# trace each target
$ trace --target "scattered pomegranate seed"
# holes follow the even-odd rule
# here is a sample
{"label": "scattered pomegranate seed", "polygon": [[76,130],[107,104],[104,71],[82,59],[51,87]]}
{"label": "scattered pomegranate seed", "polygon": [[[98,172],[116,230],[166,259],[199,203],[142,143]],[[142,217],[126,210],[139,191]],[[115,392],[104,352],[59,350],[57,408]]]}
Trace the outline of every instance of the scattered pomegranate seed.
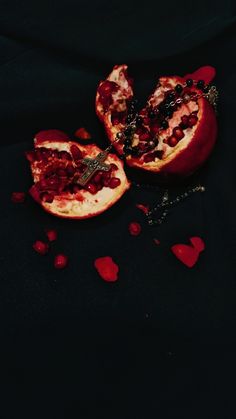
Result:
{"label": "scattered pomegranate seed", "polygon": [[82,159],[82,157],[83,157],[81,152],[79,148],[75,145],[74,144],[70,147],[70,151],[75,161],[76,160]]}
{"label": "scattered pomegranate seed", "polygon": [[57,269],[63,269],[67,266],[68,262],[68,257],[66,255],[62,254],[59,254],[55,256],[54,261],[54,267]]}
{"label": "scattered pomegranate seed", "polygon": [[11,201],[14,203],[23,203],[25,200],[26,195],[25,192],[12,192],[11,197]]}
{"label": "scattered pomegranate seed", "polygon": [[45,232],[49,241],[52,242],[56,240],[57,240],[57,231],[54,229],[47,229]]}
{"label": "scattered pomegranate seed", "polygon": [[138,236],[141,232],[141,225],[137,222],[131,222],[129,225],[128,229],[129,229],[130,234],[134,236]]}
{"label": "scattered pomegranate seed", "polygon": [[141,204],[136,204],[136,207],[141,210],[144,214],[147,214],[149,211],[149,205]]}
{"label": "scattered pomegranate seed", "polygon": [[92,138],[90,133],[83,127],[80,128],[76,130],[74,135],[78,138],[85,140],[90,140]]}
{"label": "scattered pomegranate seed", "polygon": [[153,240],[156,245],[159,245],[160,244],[160,240],[155,238]]}
{"label": "scattered pomegranate seed", "polygon": [[116,164],[112,163],[109,165],[111,166],[111,170],[114,171],[118,170],[118,166]]}
{"label": "scattered pomegranate seed", "polygon": [[40,194],[40,198],[43,202],[52,203],[54,199],[54,196],[52,194],[45,192],[44,192]]}
{"label": "scattered pomegranate seed", "polygon": [[118,277],[119,268],[118,266],[109,255],[104,257],[97,258],[94,262],[94,265],[97,271],[103,280],[109,282],[113,282],[117,281]]}
{"label": "scattered pomegranate seed", "polygon": [[102,178],[103,173],[102,171],[98,171],[94,176],[93,180],[96,184],[100,183],[100,182]]}
{"label": "scattered pomegranate seed", "polygon": [[46,255],[44,254],[48,253],[49,247],[50,246],[46,243],[42,241],[38,240],[33,244],[33,249],[38,253],[42,255]]}
{"label": "scattered pomegranate seed", "polygon": [[121,184],[121,180],[120,179],[116,177],[112,177],[109,182],[109,186],[111,189],[115,189],[117,187]]}
{"label": "scattered pomegranate seed", "polygon": [[194,247],[198,252],[202,252],[205,248],[205,244],[203,240],[199,237],[195,236],[196,237],[192,237],[191,236],[190,241]]}

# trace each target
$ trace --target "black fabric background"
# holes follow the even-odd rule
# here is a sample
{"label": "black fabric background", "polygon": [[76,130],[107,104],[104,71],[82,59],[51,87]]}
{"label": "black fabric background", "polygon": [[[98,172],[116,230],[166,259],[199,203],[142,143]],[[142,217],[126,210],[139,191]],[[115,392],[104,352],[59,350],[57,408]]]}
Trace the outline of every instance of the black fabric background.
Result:
{"label": "black fabric background", "polygon": [[[105,1],[61,1],[21,2],[1,2],[0,31],[0,70],[1,252],[0,306],[1,338],[1,376],[4,388],[1,393],[0,418],[22,417],[79,418],[230,418],[234,416],[235,372],[235,249],[235,103],[236,91],[235,52],[236,28],[233,2],[200,1],[196,4],[180,1],[167,4]],[[97,83],[106,76],[114,64],[126,62],[135,80],[136,93],[141,105],[154,86],[158,76],[164,74],[184,74],[206,64],[214,65],[217,71],[216,84],[220,92],[218,141],[212,156],[204,167],[185,184],[171,189],[171,195],[200,182],[206,186],[206,194],[196,194],[172,212],[167,222],[160,228],[148,228],[142,214],[134,207],[137,202],[156,203],[163,189],[152,190],[132,188],[112,209],[95,219],[79,222],[56,219],[45,213],[29,198],[24,205],[15,206],[9,201],[13,190],[27,190],[31,182],[29,170],[23,152],[31,146],[34,134],[41,129],[56,128],[65,130],[71,135],[80,126],[86,126],[100,146],[106,146],[106,137],[93,109]],[[191,271],[175,259],[169,250],[172,244],[187,241],[193,234],[204,238],[207,248],[196,265]],[[94,258],[110,254],[120,266],[120,280],[114,284],[103,283],[92,266]],[[32,251],[32,242],[43,237],[45,227],[57,227],[59,237],[48,257],[41,258]],[[58,273],[52,266],[53,253],[63,251],[71,257],[68,269]],[[126,226],[135,219],[142,224],[142,234],[135,238],[128,235]],[[153,237],[161,239],[160,247],[153,244]]]}

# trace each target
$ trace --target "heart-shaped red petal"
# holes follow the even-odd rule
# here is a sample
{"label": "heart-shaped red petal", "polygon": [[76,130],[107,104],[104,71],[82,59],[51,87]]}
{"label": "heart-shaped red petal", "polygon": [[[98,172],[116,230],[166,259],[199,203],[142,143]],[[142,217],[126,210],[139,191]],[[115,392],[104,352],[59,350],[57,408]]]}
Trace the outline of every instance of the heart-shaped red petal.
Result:
{"label": "heart-shaped red petal", "polygon": [[171,249],[174,255],[183,263],[190,268],[194,266],[195,265],[197,261],[199,256],[199,252],[193,247],[188,245],[182,244],[176,244],[171,247]]}
{"label": "heart-shaped red petal", "polygon": [[188,79],[190,78],[194,80],[204,80],[204,82],[208,84],[209,83],[215,78],[216,72],[215,68],[211,66],[204,66],[202,67],[201,67],[193,73],[185,75],[184,78],[184,79]]}
{"label": "heart-shaped red petal", "polygon": [[203,240],[199,237],[197,236],[195,236],[190,238],[190,241],[194,247],[198,252],[202,252],[205,248],[205,244]]}
{"label": "heart-shaped red petal", "polygon": [[94,262],[94,265],[99,274],[104,281],[111,282],[115,282],[118,278],[119,267],[118,266],[109,255],[104,257],[97,258]]}

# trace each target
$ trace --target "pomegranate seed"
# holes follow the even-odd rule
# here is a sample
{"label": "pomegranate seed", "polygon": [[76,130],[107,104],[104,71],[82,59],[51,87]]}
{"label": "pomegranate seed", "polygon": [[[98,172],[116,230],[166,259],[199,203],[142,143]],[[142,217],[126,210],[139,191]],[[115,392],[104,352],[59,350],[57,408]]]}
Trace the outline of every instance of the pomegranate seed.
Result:
{"label": "pomegranate seed", "polygon": [[72,164],[68,164],[66,168],[67,173],[69,176],[73,176],[76,170],[75,169],[73,165]]}
{"label": "pomegranate seed", "polygon": [[56,170],[58,176],[62,177],[66,177],[67,176],[67,172],[66,169],[60,168],[58,168],[57,171]]}
{"label": "pomegranate seed", "polygon": [[88,183],[86,187],[87,191],[88,191],[92,194],[96,194],[97,193],[97,189],[96,185],[95,185],[91,183],[89,183],[89,185]]}
{"label": "pomegranate seed", "polygon": [[98,171],[94,176],[93,180],[96,184],[100,183],[103,173],[102,171]]}
{"label": "pomegranate seed", "polygon": [[14,203],[23,203],[25,200],[26,194],[23,192],[13,192],[11,195],[11,201]]}
{"label": "pomegranate seed", "polygon": [[97,191],[101,190],[103,187],[103,185],[99,184],[97,184],[96,187],[97,187]]}
{"label": "pomegranate seed", "polygon": [[175,136],[171,135],[173,136],[169,137],[168,141],[168,145],[172,147],[176,146],[178,142],[178,141]]}
{"label": "pomegranate seed", "polygon": [[79,148],[75,145],[73,144],[70,148],[70,150],[74,160],[78,160],[83,158],[81,157],[83,157],[81,152]]}
{"label": "pomegranate seed", "polygon": [[46,192],[41,194],[40,193],[40,197],[41,201],[49,203],[52,203],[54,199],[54,196],[51,194]]}
{"label": "pomegranate seed", "polygon": [[33,151],[28,151],[24,153],[26,154],[25,155],[28,161],[32,163],[35,159],[35,152]]}
{"label": "pomegranate seed", "polygon": [[68,160],[72,160],[72,158],[69,152],[65,151],[60,151],[59,154],[60,158],[63,159]]}
{"label": "pomegranate seed", "polygon": [[103,180],[109,180],[111,177],[111,171],[109,170],[110,171],[102,172],[102,176]]}
{"label": "pomegranate seed", "polygon": [[108,187],[110,182],[110,179],[102,179],[102,182],[103,186]]}
{"label": "pomegranate seed", "polygon": [[114,82],[107,80],[100,84],[100,85],[98,89],[99,94],[104,97],[108,97],[114,92],[118,90],[118,85]]}
{"label": "pomegranate seed", "polygon": [[38,240],[33,244],[33,249],[38,253],[42,255],[44,255],[48,252],[49,248],[49,245],[46,243],[42,241]]}
{"label": "pomegranate seed", "polygon": [[113,177],[110,179],[109,186],[111,189],[115,189],[117,187],[121,184],[121,180],[120,179],[116,177]]}
{"label": "pomegranate seed", "polygon": [[176,127],[175,129],[174,127],[173,133],[174,137],[178,140],[180,140],[184,137],[184,133],[182,129],[180,127]]}
{"label": "pomegranate seed", "polygon": [[154,161],[155,157],[155,153],[148,153],[150,154],[146,154],[144,157],[144,162],[147,163],[153,161]]}
{"label": "pomegranate seed", "polygon": [[59,157],[59,151],[57,150],[52,150],[51,153],[51,157],[54,158],[58,159]]}
{"label": "pomegranate seed", "polygon": [[194,124],[195,126],[198,120],[198,117],[195,115],[190,115],[188,121],[188,125],[190,128],[194,126]]}
{"label": "pomegranate seed", "polygon": [[66,255],[62,254],[59,254],[55,256],[54,261],[54,267],[57,269],[63,269],[67,266],[68,262],[68,257]]}
{"label": "pomegranate seed", "polygon": [[49,241],[52,242],[56,240],[57,240],[57,231],[53,229],[47,229],[45,232]]}
{"label": "pomegranate seed", "polygon": [[142,141],[145,141],[149,139],[150,137],[150,133],[144,133],[139,135],[139,139]]}
{"label": "pomegranate seed", "polygon": [[188,126],[188,117],[187,115],[183,115],[181,118],[182,124],[181,123],[181,128],[186,129]]}
{"label": "pomegranate seed", "polygon": [[72,190],[73,193],[76,193],[81,190],[80,186],[78,185],[73,185]]}
{"label": "pomegranate seed", "polygon": [[128,229],[129,229],[130,234],[134,236],[138,236],[141,232],[141,225],[137,222],[131,222],[129,225]]}
{"label": "pomegranate seed", "polygon": [[118,170],[118,166],[116,164],[112,163],[110,164],[111,168],[112,171]]}

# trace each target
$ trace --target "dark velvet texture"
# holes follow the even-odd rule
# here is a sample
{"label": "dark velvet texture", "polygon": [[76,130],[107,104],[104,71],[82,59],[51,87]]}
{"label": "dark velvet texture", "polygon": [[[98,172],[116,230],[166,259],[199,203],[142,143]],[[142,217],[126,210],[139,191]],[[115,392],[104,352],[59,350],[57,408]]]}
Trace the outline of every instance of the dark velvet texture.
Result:
{"label": "dark velvet texture", "polygon": [[[2,2],[0,43],[1,61],[0,67],[1,219],[0,287],[1,359],[3,388],[0,415],[3,419],[23,417],[40,418],[158,418],[231,418],[234,411],[235,343],[235,197],[235,101],[236,95],[235,48],[236,32],[233,2],[200,1],[195,5],[181,1],[158,5],[155,1],[139,5],[135,2],[96,1],[20,2]],[[171,211],[166,223],[159,227],[149,227],[143,214],[135,206],[138,202],[154,204],[161,198],[164,186],[153,189],[133,187],[111,210],[96,218],[80,222],[59,219],[47,214],[28,196],[24,204],[13,204],[10,199],[12,191],[27,191],[32,182],[24,151],[32,147],[33,135],[41,129],[58,128],[72,135],[78,127],[85,126],[99,145],[105,147],[107,143],[103,129],[95,114],[94,103],[97,84],[117,63],[127,63],[135,82],[136,95],[141,106],[154,87],[159,75],[189,73],[204,64],[216,66],[217,74],[215,82],[220,93],[218,112],[219,132],[216,146],[209,160],[199,172],[182,184],[170,188],[171,196],[200,183],[207,187],[204,194],[196,194]],[[169,250],[174,243],[186,243],[192,235],[202,236],[207,246],[195,267],[190,269],[181,264]],[[96,257],[111,255],[120,267],[119,282],[112,284],[104,283],[92,266]],[[32,251],[32,243],[37,239],[45,239],[44,229],[49,227],[58,229],[58,239],[47,256],[41,257]],[[69,255],[69,267],[63,271],[53,269],[53,255],[62,251]],[[128,223],[135,220],[142,224],[142,234],[136,238],[128,235]],[[154,244],[153,238],[160,239],[160,246]],[[130,177],[135,180],[135,173],[128,171]]]}

